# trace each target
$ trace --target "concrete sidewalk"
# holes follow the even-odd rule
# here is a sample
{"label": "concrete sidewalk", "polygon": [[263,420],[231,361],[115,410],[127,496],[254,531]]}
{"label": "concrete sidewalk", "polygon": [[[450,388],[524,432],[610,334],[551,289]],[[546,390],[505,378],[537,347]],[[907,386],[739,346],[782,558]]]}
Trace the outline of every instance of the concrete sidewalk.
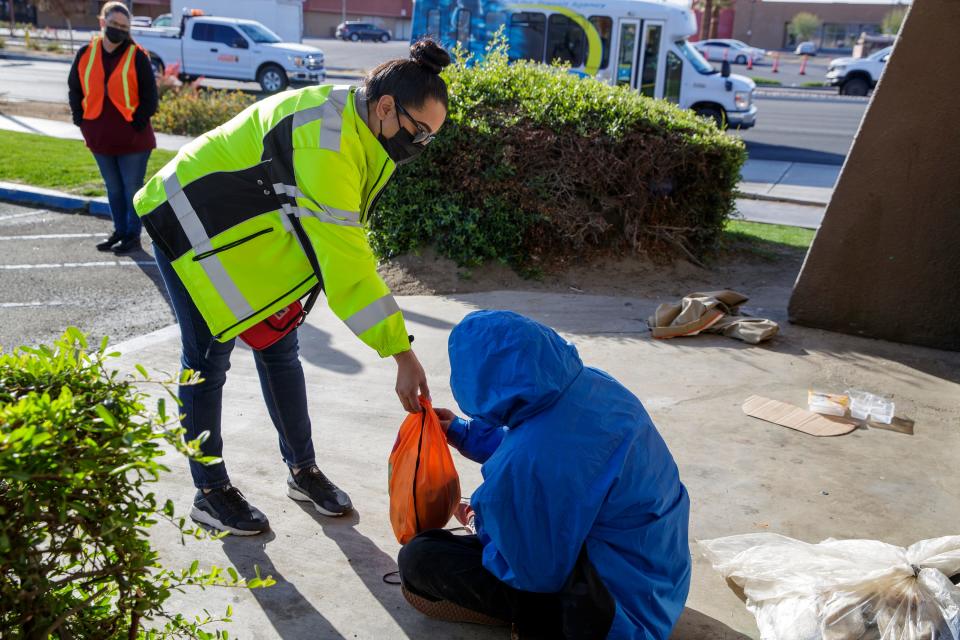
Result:
{"label": "concrete sidewalk", "polygon": [[[775,532],[807,540],[864,537],[905,545],[924,538],[957,533],[960,492],[951,472],[960,443],[960,355],[795,327],[785,324],[787,291],[757,283],[749,310],[782,321],[782,334],[767,346],[755,347],[714,335],[653,342],[643,320],[663,300],[522,292],[498,292],[445,297],[399,297],[438,406],[452,407],[446,351],[448,332],[463,315],[476,308],[511,308],[553,326],[576,344],[586,363],[609,371],[643,400],[675,456],[692,499],[691,541],[748,532]],[[158,525],[152,535],[168,567],[187,567],[195,557],[204,565],[234,566],[250,577],[256,564],[279,581],[273,588],[251,592],[217,589],[175,596],[173,604],[184,612],[235,610],[230,635],[243,638],[297,640],[412,638],[508,639],[508,630],[433,622],[412,610],[383,576],[394,569],[398,546],[389,525],[385,465],[403,415],[393,391],[395,367],[363,346],[326,308],[317,308],[299,334],[320,466],[352,496],[358,513],[338,521],[321,517],[287,498],[274,430],[266,413],[250,351],[237,346],[224,396],[225,458],[233,480],[270,518],[274,532],[264,536],[182,544],[168,526]],[[753,393],[802,405],[808,388],[840,391],[852,386],[894,396],[898,415],[916,420],[915,435],[866,428],[841,437],[820,439],[744,416],[739,405]],[[673,637],[679,640],[727,640],[759,637],[752,617],[691,545],[696,560],[688,606]],[[173,327],[121,345],[120,368],[131,372],[135,363],[170,372],[178,367],[179,335]],[[161,499],[172,497],[180,514],[188,511],[193,492],[184,460],[172,453],[165,462],[173,470],[156,486]],[[465,496],[481,481],[478,466],[455,455]]]}
{"label": "concrete sidewalk", "polygon": [[[0,130],[5,130],[73,140],[84,140],[80,129],[71,122],[25,116],[11,115],[0,113]],[[193,139],[192,137],[167,134],[157,132],[155,134],[158,148],[167,150],[176,151],[185,144]]]}
{"label": "concrete sidewalk", "polygon": [[743,196],[801,204],[827,206],[841,170],[841,166],[781,161],[747,159],[741,171],[741,181],[737,188]]}

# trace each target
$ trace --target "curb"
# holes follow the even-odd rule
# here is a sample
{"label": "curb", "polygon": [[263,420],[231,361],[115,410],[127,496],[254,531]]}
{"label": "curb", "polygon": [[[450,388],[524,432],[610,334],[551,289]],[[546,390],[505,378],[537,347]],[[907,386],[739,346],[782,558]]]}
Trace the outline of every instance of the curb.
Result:
{"label": "curb", "polygon": [[825,207],[829,204],[828,202],[797,198],[777,196],[748,192],[737,191],[734,198],[741,199],[747,199],[763,201],[779,202],[791,204],[803,205],[821,207]]}
{"label": "curb", "polygon": [[75,195],[55,190],[6,182],[0,182],[0,200],[13,203],[37,206],[45,208],[110,217],[110,208],[106,198],[102,197],[95,198]]}

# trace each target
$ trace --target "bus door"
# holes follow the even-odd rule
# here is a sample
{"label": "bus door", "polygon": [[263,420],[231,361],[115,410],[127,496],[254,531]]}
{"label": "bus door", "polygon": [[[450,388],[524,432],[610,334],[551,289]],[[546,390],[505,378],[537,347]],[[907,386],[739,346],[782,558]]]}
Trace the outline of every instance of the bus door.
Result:
{"label": "bus door", "polygon": [[615,84],[619,86],[623,85],[635,87],[635,64],[639,48],[640,23],[638,19],[620,18],[618,22],[617,37]]}
{"label": "bus door", "polygon": [[663,63],[662,59],[665,49],[662,45],[664,26],[664,21],[646,20],[642,24],[642,36],[637,61],[636,83],[634,87],[643,95],[654,98],[663,98],[663,84],[661,80]]}

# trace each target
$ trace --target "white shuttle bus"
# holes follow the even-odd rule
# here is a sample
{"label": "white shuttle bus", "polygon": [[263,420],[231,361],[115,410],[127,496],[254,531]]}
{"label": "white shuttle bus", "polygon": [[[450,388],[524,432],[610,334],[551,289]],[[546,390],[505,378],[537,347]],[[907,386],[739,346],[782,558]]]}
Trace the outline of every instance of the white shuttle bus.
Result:
{"label": "white shuttle bus", "polygon": [[477,58],[482,58],[486,45],[499,28],[504,27],[511,59],[524,59],[548,63],[558,60],[569,63],[574,72],[616,85],[626,85],[646,96],[664,99],[712,118],[721,126],[744,129],[754,126],[758,112],[753,100],[755,84],[750,78],[730,74],[727,62],[716,70],[687,40],[697,32],[695,15],[688,5],[656,0],[554,0],[548,3],[511,2],[507,0],[416,0],[411,41],[430,35],[449,47],[459,42]]}

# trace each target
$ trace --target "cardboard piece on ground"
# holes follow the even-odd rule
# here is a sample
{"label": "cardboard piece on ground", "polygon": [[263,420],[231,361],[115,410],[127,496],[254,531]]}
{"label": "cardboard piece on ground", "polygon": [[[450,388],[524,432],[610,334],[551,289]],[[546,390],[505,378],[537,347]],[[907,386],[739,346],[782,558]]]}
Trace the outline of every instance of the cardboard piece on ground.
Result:
{"label": "cardboard piece on ground", "polygon": [[858,425],[858,421],[852,419],[818,414],[787,403],[759,396],[754,395],[747,398],[742,406],[743,412],[750,416],[782,426],[820,437],[844,435],[856,429]]}
{"label": "cardboard piece on ground", "polygon": [[894,417],[889,425],[877,422],[872,419],[867,421],[867,426],[872,429],[880,429],[892,431],[908,435],[914,435],[914,427],[915,421],[911,419],[907,418]]}

